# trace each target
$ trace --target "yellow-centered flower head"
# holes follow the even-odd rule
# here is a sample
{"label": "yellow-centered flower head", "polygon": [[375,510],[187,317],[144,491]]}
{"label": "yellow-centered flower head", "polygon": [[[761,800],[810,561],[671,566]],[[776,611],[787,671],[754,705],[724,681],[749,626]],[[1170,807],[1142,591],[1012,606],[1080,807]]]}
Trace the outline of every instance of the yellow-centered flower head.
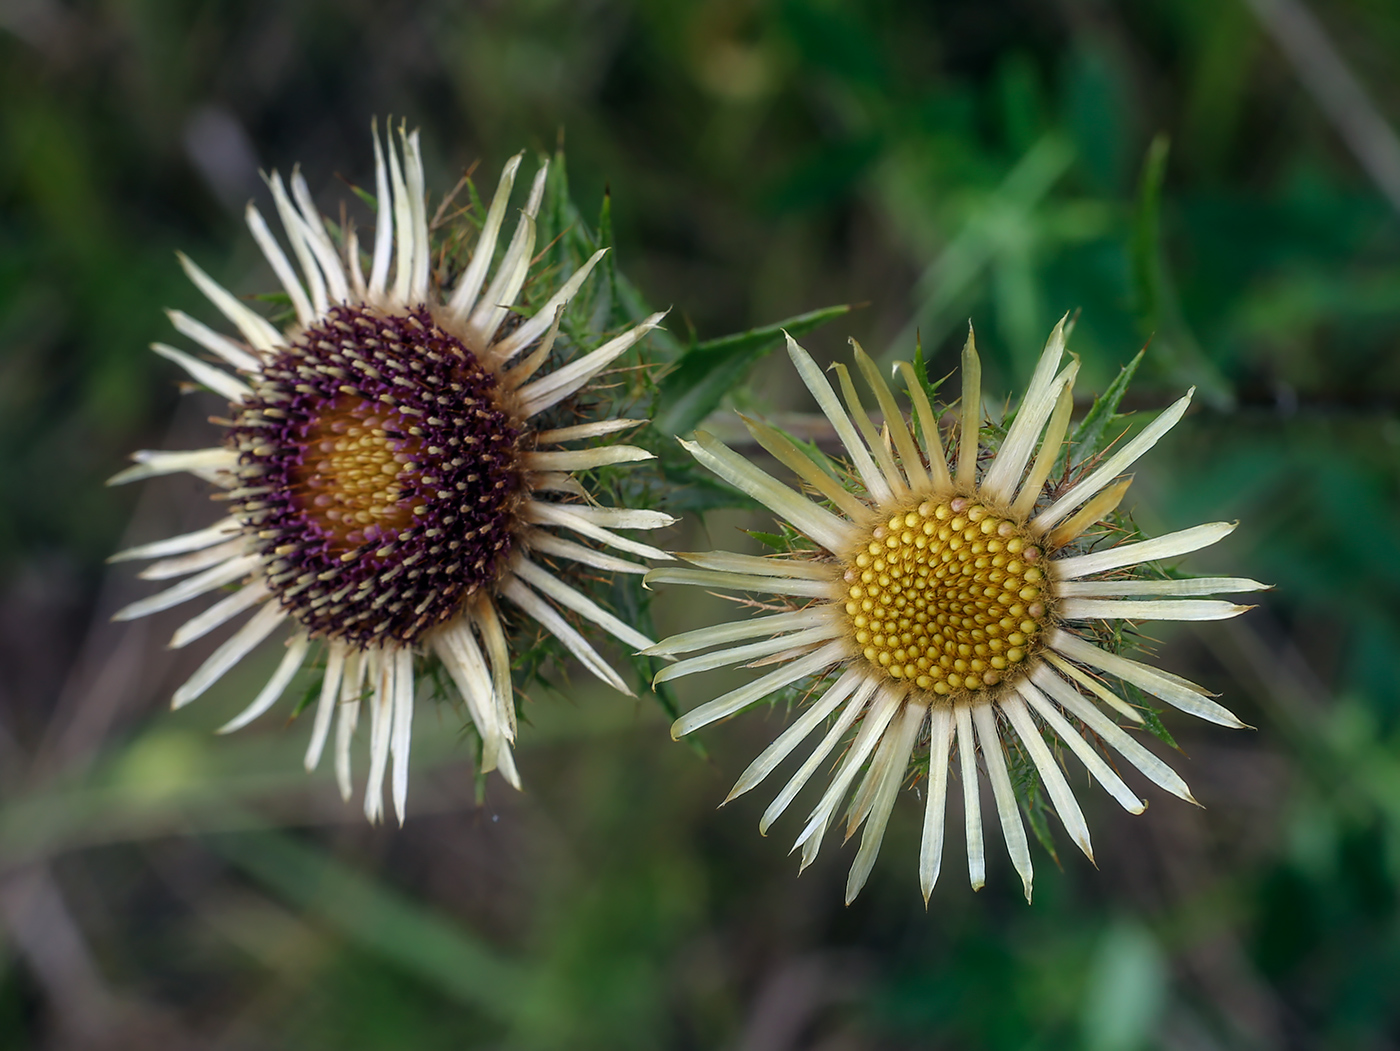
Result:
{"label": "yellow-centered flower head", "polygon": [[643,652],[667,658],[710,649],[666,667],[658,681],[749,661],[772,670],[679,718],[671,730],[677,738],[810,680],[805,709],[742,774],[729,799],[761,783],[822,726],[826,731],[764,814],[759,829],[765,833],[832,753],[845,743],[836,771],[797,839],[805,869],[844,800],[846,836],[865,829],[846,887],[849,902],[865,883],[916,749],[929,755],[919,879],[926,902],[941,869],[949,765],[956,760],[961,772],[970,881],[982,887],[985,867],[978,772],[985,769],[1009,853],[1029,899],[1033,868],[1007,761],[1011,753],[1029,763],[1072,839],[1092,857],[1084,816],[1046,739],[1059,739],[1119,803],[1136,814],[1146,805],[1105,759],[1111,747],[1158,787],[1191,801],[1183,780],[1108,714],[1144,721],[1111,681],[1119,680],[1189,713],[1230,727],[1243,725],[1199,686],[1103,647],[1101,630],[1110,620],[1208,620],[1235,616],[1250,607],[1197,596],[1258,590],[1265,586],[1245,578],[1153,579],[1125,571],[1211,545],[1234,529],[1217,522],[1146,541],[1100,547],[1103,532],[1087,532],[1115,510],[1131,481],[1121,474],[1178,421],[1189,404],[1190,392],[1120,447],[1071,470],[1063,464],[1077,361],[1061,368],[1068,328],[1064,320],[1053,331],[1021,403],[994,449],[982,442],[980,364],[971,335],[964,351],[956,446],[948,456],[924,382],[908,362],[896,365],[913,407],[907,417],[872,360],[856,345],[854,358],[884,418],[876,428],[845,365],[834,365],[841,397],[806,352],[789,338],[790,359],[829,421],[850,463],[846,477],[809,455],[778,430],[746,419],[756,442],[800,478],[806,492],[793,489],[702,431],[684,445],[698,461],[775,512],[805,540],[784,556],[761,557],[722,552],[680,554],[697,569],[654,569],[646,580],[769,594],[765,616],[676,634]]}
{"label": "yellow-centered flower head", "polygon": [[857,648],[868,663],[925,691],[946,697],[959,689],[973,692],[997,685],[1038,649],[1046,607],[1040,549],[1018,524],[965,496],[925,499],[875,526],[857,547],[841,560],[846,567],[842,580],[847,586],[845,607]]}

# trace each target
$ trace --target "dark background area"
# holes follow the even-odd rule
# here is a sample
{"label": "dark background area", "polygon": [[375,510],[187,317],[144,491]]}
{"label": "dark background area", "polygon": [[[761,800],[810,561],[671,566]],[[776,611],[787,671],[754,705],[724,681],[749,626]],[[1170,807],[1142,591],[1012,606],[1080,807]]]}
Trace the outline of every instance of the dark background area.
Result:
{"label": "dark background area", "polygon": [[[893,1049],[900,1048],[1391,1048],[1400,1046],[1400,557],[1400,149],[1386,120],[1400,120],[1400,9],[1389,0],[1313,0],[1313,21],[1282,0],[635,1],[377,3],[3,0],[0,25],[0,1047]],[[1137,819],[1084,791],[1099,868],[1062,849],[1063,871],[1038,848],[1036,900],[1027,907],[1003,856],[992,850],[988,888],[970,893],[955,848],[927,912],[915,876],[920,808],[902,798],[870,884],[851,908],[840,904],[850,851],[832,850],[799,880],[784,838],[755,835],[760,800],[714,805],[780,721],[754,716],[705,735],[708,759],[670,741],[658,707],[575,685],[531,695],[520,755],[524,795],[491,777],[478,801],[456,711],[420,715],[408,826],[373,830],[337,798],[329,771],[301,774],[306,726],[271,717],[232,739],[211,736],[266,669],[234,673],[201,704],[172,715],[165,700],[200,656],[163,649],[174,620],[111,626],[106,617],[144,588],[109,552],[214,517],[195,482],[104,489],[132,448],[207,445],[213,398],[180,395],[174,371],[145,348],[171,335],[162,307],[211,314],[174,262],[179,247],[240,293],[273,286],[240,217],[246,199],[266,200],[258,170],[301,165],[327,212],[370,177],[369,119],[393,113],[422,128],[431,186],[440,195],[474,162],[488,186],[509,154],[565,143],[575,198],[591,216],[610,187],[619,264],[681,339],[712,336],[839,302],[869,304],[805,340],[829,357],[853,334],[874,352],[907,355],[919,330],[938,376],[952,368],[967,318],[976,323],[990,391],[1016,392],[1056,317],[1082,308],[1074,340],[1086,397],[1151,339],[1129,406],[1156,409],[1194,383],[1198,407],[1138,470],[1134,515],[1151,531],[1239,517],[1238,533],[1189,565],[1274,581],[1258,610],[1223,627],[1153,631],[1164,665],[1212,687],[1256,732],[1168,720],[1201,811],[1158,793]],[[808,411],[776,356],[731,398],[741,408]],[[696,612],[681,595],[657,604],[664,629],[694,625]],[[713,515],[708,535],[726,544],[743,517]],[[702,543],[695,520],[668,542]]]}

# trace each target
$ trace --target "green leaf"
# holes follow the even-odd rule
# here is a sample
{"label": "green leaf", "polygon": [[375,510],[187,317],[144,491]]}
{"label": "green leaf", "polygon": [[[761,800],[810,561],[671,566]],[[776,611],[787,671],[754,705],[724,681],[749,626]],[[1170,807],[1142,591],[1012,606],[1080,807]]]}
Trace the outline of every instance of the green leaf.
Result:
{"label": "green leaf", "polygon": [[1131,257],[1135,310],[1145,331],[1151,333],[1159,327],[1164,299],[1164,269],[1160,235],[1161,221],[1161,197],[1170,145],[1169,136],[1160,132],[1150,144],[1141,174],[1133,223],[1133,234],[1130,251]]}
{"label": "green leaf", "polygon": [[930,380],[921,338],[916,340],[915,354],[911,363],[916,377],[925,394],[936,417],[942,417],[942,407],[939,397],[939,390],[948,377],[945,376],[936,381]]}
{"label": "green leaf", "polygon": [[661,434],[688,434],[713,411],[754,365],[784,339],[784,332],[797,337],[851,311],[851,305],[837,305],[796,316],[778,323],[695,344],[681,356],[676,366],[660,383],[660,403],[653,424]]}
{"label": "green leaf", "polygon": [[1048,810],[1037,786],[1021,803],[1023,812],[1036,839],[1049,855],[1057,867],[1062,867],[1047,816]]}
{"label": "green leaf", "polygon": [[1030,758],[1018,743],[1007,745],[1008,773],[1013,783],[1013,789],[1034,836],[1051,857],[1057,867],[1061,865],[1048,818],[1048,808],[1038,772]]}
{"label": "green leaf", "polygon": [[[643,589],[637,575],[614,579],[612,604],[619,617],[653,639],[658,637],[650,609],[651,594]],[[681,714],[682,710],[673,686],[669,683],[653,684],[653,678],[666,663],[660,659],[632,653],[629,646],[628,659],[639,682],[647,686],[669,718],[675,721]],[[690,734],[685,741],[700,758],[708,758],[708,754],[698,736]]]}
{"label": "green leaf", "polygon": [[778,534],[756,530],[747,530],[748,535],[770,548],[777,551],[784,552],[788,551],[788,545],[784,537]]}
{"label": "green leaf", "polygon": [[618,275],[612,218],[610,191],[605,190],[598,221],[598,247],[610,249],[599,264],[599,295],[605,295],[608,306],[606,328],[622,327],[631,320],[624,311],[618,293]]}
{"label": "green leaf", "polygon": [[[641,294],[620,270],[616,270],[614,279],[620,312],[618,316],[626,319],[629,323],[639,321],[652,312],[652,308]],[[655,362],[673,361],[681,357],[687,348],[663,326],[653,330],[647,337],[648,356]]]}
{"label": "green leaf", "polygon": [[1136,708],[1142,717],[1145,728],[1172,748],[1179,751],[1180,747],[1160,719],[1160,709],[1155,708],[1138,688],[1130,683],[1120,680],[1123,688],[1122,697]]}
{"label": "green leaf", "polygon": [[678,514],[687,513],[697,514],[712,510],[725,509],[763,510],[762,505],[741,491],[712,477],[696,475],[686,481],[667,486],[665,504],[669,512]]}
{"label": "green leaf", "polygon": [[[921,335],[916,333],[915,350],[911,363],[916,379],[928,400],[936,422],[941,419],[945,408],[940,401],[938,393],[947,376],[933,382],[929,379],[927,362],[924,355]],[[927,438],[923,433],[922,422],[911,409],[909,422],[916,440],[922,444]],[[939,445],[943,440],[939,435]]]}
{"label": "green leaf", "polygon": [[1120,418],[1116,412],[1136,372],[1144,359],[1145,351],[1140,351],[1129,363],[1121,368],[1119,374],[1103,394],[1096,397],[1089,411],[1076,429],[1071,439],[1070,463],[1076,465],[1096,456],[1111,439],[1108,430],[1113,421]]}
{"label": "green leaf", "polygon": [[303,693],[297,702],[289,718],[294,720],[317,699],[321,690],[324,672],[308,683]]}
{"label": "green leaf", "polygon": [[468,178],[466,188],[469,200],[469,208],[465,215],[478,229],[484,222],[487,208],[480,195],[475,180]]}
{"label": "green leaf", "polygon": [[351,184],[350,188],[353,193],[374,212],[378,212],[378,202],[376,196],[356,185]]}
{"label": "green leaf", "polygon": [[1151,733],[1173,748],[1179,750],[1179,745],[1160,719],[1159,711],[1143,704],[1140,708],[1140,713],[1143,717],[1144,724]]}

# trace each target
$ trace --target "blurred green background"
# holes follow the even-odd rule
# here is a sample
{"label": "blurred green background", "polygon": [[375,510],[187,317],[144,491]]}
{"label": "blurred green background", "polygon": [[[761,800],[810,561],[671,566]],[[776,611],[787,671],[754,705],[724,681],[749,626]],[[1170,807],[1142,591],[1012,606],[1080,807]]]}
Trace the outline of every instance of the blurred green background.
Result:
{"label": "blurred green background", "polygon": [[[1400,9],[1390,0],[1312,0],[1315,22],[1280,0],[770,0],[533,0],[469,3],[5,0],[0,6],[0,940],[0,1047],[163,1048],[1087,1048],[1092,1050],[1400,1047],[1400,421],[1400,152],[1385,119],[1400,120]],[[619,263],[680,339],[705,338],[835,303],[869,303],[806,340],[829,357],[853,334],[870,349],[907,355],[919,330],[937,375],[950,370],[968,317],[977,324],[991,391],[1016,392],[1054,319],[1082,308],[1075,339],[1086,397],[1151,339],[1129,406],[1154,409],[1195,383],[1199,406],[1138,471],[1135,516],[1149,530],[1239,517],[1234,537],[1189,565],[1275,581],[1258,610],[1223,627],[1158,632],[1165,664],[1219,691],[1255,733],[1167,718],[1201,811],[1157,793],[1139,819],[1084,791],[1100,867],[1062,850],[1063,872],[1038,849],[1036,901],[1027,907],[1001,854],[977,896],[951,861],[926,913],[915,880],[919,807],[902,799],[871,882],[851,908],[840,903],[851,852],[833,849],[799,880],[784,837],[755,835],[760,799],[714,807],[779,721],[755,715],[705,735],[706,758],[670,742],[658,707],[584,687],[531,696],[518,795],[492,776],[478,802],[456,712],[420,715],[407,828],[371,829],[336,797],[329,772],[300,773],[306,728],[271,717],[233,739],[210,736],[267,669],[253,667],[189,710],[171,715],[165,700],[199,657],[162,648],[171,619],[114,627],[105,618],[145,588],[107,553],[213,517],[197,483],[103,488],[131,448],[207,444],[213,400],[180,396],[174,371],[144,348],[170,336],[162,307],[210,313],[174,263],[177,246],[244,293],[272,285],[240,220],[244,201],[266,197],[257,169],[302,164],[325,210],[370,178],[369,116],[394,113],[420,126],[437,193],[477,160],[487,181],[512,152],[566,143],[574,195],[591,216],[610,187]],[[775,358],[732,395],[740,407],[807,411]],[[668,542],[729,541],[743,516],[717,515]],[[671,630],[696,612],[663,597],[656,615]]]}

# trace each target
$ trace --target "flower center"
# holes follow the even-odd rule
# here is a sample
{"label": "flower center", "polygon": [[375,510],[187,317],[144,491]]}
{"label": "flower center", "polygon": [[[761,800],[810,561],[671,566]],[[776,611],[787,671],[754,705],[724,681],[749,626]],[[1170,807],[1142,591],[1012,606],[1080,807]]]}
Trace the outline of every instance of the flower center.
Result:
{"label": "flower center", "polygon": [[396,535],[413,521],[413,506],[402,500],[405,485],[411,485],[420,459],[427,459],[421,438],[409,435],[391,439],[384,425],[391,424],[390,414],[370,403],[342,396],[325,407],[310,423],[306,442],[307,460],[293,469],[293,476],[305,489],[304,503],[342,548],[352,549],[371,537]]}
{"label": "flower center", "polygon": [[894,677],[936,694],[985,689],[1012,674],[1036,645],[1047,615],[1043,598],[1044,574],[1038,566],[1041,553],[1021,526],[962,496],[939,501],[927,500],[880,523],[846,563],[847,610],[854,638],[867,661]]}
{"label": "flower center", "polygon": [[436,325],[426,308],[390,315],[366,306],[339,306],[274,358],[254,381],[255,398],[246,404],[228,439],[239,452],[242,487],[229,496],[263,553],[265,579],[281,601],[312,633],[365,645],[389,638],[409,642],[456,613],[467,596],[498,578],[513,547],[521,477],[517,427],[500,401],[498,381],[465,344]]}

